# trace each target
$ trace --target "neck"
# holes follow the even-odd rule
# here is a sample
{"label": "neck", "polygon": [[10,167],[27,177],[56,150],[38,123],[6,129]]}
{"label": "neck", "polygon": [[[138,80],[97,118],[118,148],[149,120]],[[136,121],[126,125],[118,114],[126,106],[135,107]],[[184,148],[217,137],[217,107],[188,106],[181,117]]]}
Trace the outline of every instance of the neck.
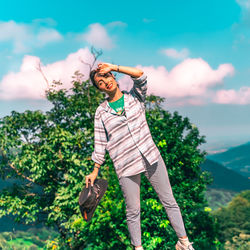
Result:
{"label": "neck", "polygon": [[110,93],[109,96],[108,100],[109,102],[113,102],[121,98],[123,94],[118,87],[115,92],[114,90],[114,93]]}

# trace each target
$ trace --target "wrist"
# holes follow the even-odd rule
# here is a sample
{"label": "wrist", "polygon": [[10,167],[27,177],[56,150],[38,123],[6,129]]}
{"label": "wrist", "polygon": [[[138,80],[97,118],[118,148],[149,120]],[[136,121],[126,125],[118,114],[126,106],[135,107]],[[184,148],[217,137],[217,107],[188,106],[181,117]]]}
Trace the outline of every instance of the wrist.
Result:
{"label": "wrist", "polygon": [[113,65],[112,67],[112,71],[120,72],[119,71],[119,65]]}
{"label": "wrist", "polygon": [[99,169],[95,167],[94,166],[93,173],[97,175],[98,175]]}

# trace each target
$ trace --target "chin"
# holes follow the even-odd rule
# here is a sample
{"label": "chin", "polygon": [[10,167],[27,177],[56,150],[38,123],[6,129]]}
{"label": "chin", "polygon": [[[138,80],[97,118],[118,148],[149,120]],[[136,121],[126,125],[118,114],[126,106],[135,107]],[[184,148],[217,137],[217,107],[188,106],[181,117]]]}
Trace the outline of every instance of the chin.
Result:
{"label": "chin", "polygon": [[113,89],[109,90],[107,90],[107,93],[111,93],[116,92],[116,91],[118,88],[116,85]]}

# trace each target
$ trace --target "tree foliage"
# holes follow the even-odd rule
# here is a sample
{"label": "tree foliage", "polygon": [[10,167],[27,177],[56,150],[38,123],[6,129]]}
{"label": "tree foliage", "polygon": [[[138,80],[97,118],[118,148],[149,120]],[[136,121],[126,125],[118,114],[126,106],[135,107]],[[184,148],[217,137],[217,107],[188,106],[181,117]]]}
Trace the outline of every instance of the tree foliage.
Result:
{"label": "tree foliage", "polygon": [[51,230],[49,230],[45,228],[30,228],[26,231],[22,231],[18,230],[14,232],[4,232],[0,233],[0,249],[12,249],[21,250],[25,249],[30,250],[44,249],[45,246],[46,248],[46,240],[47,242],[50,238],[52,243],[55,237],[57,237],[58,233]]}
{"label": "tree foliage", "polygon": [[249,221],[250,215],[250,190],[245,190],[247,191],[243,191],[234,197],[230,203],[225,207],[218,208],[213,214],[220,227],[219,234],[219,239],[222,243],[226,242],[225,247],[227,249],[249,249],[250,245],[250,219]]}
{"label": "tree foliage", "polygon": [[[39,110],[33,111],[27,110],[22,113],[14,111],[0,120],[0,149],[1,153],[0,174],[2,179],[15,178],[23,180],[23,184],[15,184],[10,188],[3,189],[0,194],[0,217],[10,214],[15,215],[16,221],[28,224],[43,223],[59,230],[60,236],[48,245],[52,248],[69,249],[83,249],[88,247],[92,249],[131,249],[130,241],[127,229],[124,198],[110,157],[106,153],[106,162],[101,168],[99,176],[108,180],[109,186],[91,221],[87,223],[81,217],[78,205],[79,194],[85,183],[85,176],[91,172],[94,164],[90,157],[94,148],[93,141],[94,131],[93,126],[95,110],[104,98],[104,94],[95,89],[88,80],[82,81],[81,74],[77,71],[72,81],[72,88],[68,90],[64,89],[56,90],[55,86],[60,86],[61,82],[54,82],[54,86],[46,92],[47,99],[53,104],[52,109],[44,113]],[[197,249],[215,249],[218,226],[210,214],[205,197],[206,185],[212,182],[210,175],[206,172],[202,172],[200,165],[203,161],[206,153],[201,151],[198,147],[205,142],[204,136],[200,136],[198,128],[192,124],[187,117],[183,118],[176,111],[172,114],[164,110],[161,105],[165,99],[151,95],[146,98],[146,116],[152,136],[161,153],[167,168],[174,195],[181,210],[188,236]],[[174,247],[177,237],[168,219],[164,209],[151,185],[142,174],[141,194],[142,242],[146,249],[170,249]]]}

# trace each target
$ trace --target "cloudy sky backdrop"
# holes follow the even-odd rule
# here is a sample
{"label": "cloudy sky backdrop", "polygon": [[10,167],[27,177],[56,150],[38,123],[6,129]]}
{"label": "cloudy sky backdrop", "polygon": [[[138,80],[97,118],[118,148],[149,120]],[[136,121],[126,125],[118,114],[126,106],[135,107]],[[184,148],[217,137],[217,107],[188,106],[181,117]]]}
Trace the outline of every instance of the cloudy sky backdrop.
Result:
{"label": "cloudy sky backdrop", "polygon": [[[60,80],[64,83],[63,87],[70,88],[73,73],[78,70],[88,77],[89,68],[84,62],[91,63],[93,58],[90,52],[91,45],[103,51],[100,60],[116,64],[139,67],[143,69],[148,77],[148,93],[162,96],[167,99],[163,107],[171,112],[178,111],[181,115],[186,116],[199,128],[201,134],[206,136],[207,142],[204,148],[211,152],[250,141],[250,0],[220,0],[200,1],[196,0],[156,1],[74,1],[59,0],[47,1],[15,1],[1,2],[0,10],[0,117],[7,115],[13,110],[21,112],[27,109],[33,110],[38,109],[45,111],[49,109],[50,105],[44,97],[44,91],[48,85],[39,70],[40,68],[50,83],[54,80]],[[120,89],[130,89],[132,80],[119,74]]]}

